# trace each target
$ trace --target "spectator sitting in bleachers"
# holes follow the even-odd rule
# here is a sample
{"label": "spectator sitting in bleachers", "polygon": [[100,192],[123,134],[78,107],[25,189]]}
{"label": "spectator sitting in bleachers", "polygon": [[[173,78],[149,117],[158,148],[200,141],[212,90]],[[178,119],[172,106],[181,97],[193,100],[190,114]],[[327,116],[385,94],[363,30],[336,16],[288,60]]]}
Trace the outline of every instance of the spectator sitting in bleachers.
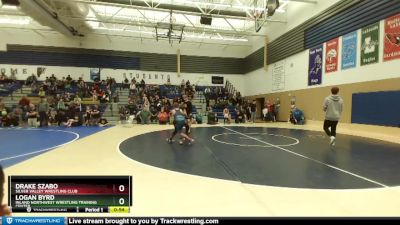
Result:
{"label": "spectator sitting in bleachers", "polygon": [[22,124],[24,121],[25,117],[24,115],[26,112],[25,113],[21,106],[17,105],[15,106],[13,106],[13,108],[12,112],[18,123],[18,124]]}
{"label": "spectator sitting in bleachers", "polygon": [[141,89],[144,90],[146,86],[146,84],[143,78],[140,83]]}
{"label": "spectator sitting in bleachers", "polygon": [[37,76],[36,78],[35,74],[33,74],[27,78],[25,82],[25,85],[29,86],[33,83],[36,83],[37,81]]}
{"label": "spectator sitting in bleachers", "polygon": [[64,91],[65,87],[64,89],[65,85],[65,78],[64,76],[61,80],[57,80],[56,82],[56,86],[58,91]]}
{"label": "spectator sitting in bleachers", "polygon": [[66,106],[64,101],[63,98],[60,98],[57,104],[57,107],[56,107],[58,111],[64,111],[66,110]]}
{"label": "spectator sitting in bleachers", "polygon": [[38,96],[42,98],[44,98],[46,95],[46,93],[44,89],[44,86],[43,86],[39,88]]}
{"label": "spectator sitting in bleachers", "polygon": [[158,121],[157,122],[158,118],[158,113],[157,108],[153,105],[151,105],[150,108],[150,122],[153,123],[153,122],[157,123]]}
{"label": "spectator sitting in bleachers", "polygon": [[148,107],[144,107],[139,113],[138,116],[139,120],[140,118],[141,124],[149,124],[149,122],[151,114]]}
{"label": "spectator sitting in bleachers", "polygon": [[4,73],[3,71],[0,75],[0,84],[4,83],[8,83],[9,81],[8,77],[4,74]]}
{"label": "spectator sitting in bleachers", "polygon": [[93,105],[92,109],[90,110],[89,125],[98,125],[99,120],[101,117],[99,109],[99,106],[97,105]]}
{"label": "spectator sitting in bleachers", "polygon": [[98,125],[101,127],[107,126],[108,124],[108,122],[106,118],[101,118]]}
{"label": "spectator sitting in bleachers", "polygon": [[10,77],[9,78],[10,82],[14,82],[17,81],[17,78],[15,73],[11,73]]}
{"label": "spectator sitting in bleachers", "polygon": [[80,112],[82,111],[82,100],[78,94],[76,94],[74,99],[73,102],[76,107],[76,110]]}
{"label": "spectator sitting in bleachers", "polygon": [[121,121],[123,121],[124,122],[128,120],[129,114],[129,110],[127,109],[123,106],[122,105],[119,109],[120,122]]}
{"label": "spectator sitting in bleachers", "polygon": [[49,76],[49,79],[51,83],[55,83],[57,80],[57,79],[53,73],[50,78]]}
{"label": "spectator sitting in bleachers", "polygon": [[28,112],[27,110],[28,126],[34,127],[37,127],[37,120],[38,114],[36,108],[34,104],[30,104],[29,107]]}
{"label": "spectator sitting in bleachers", "polygon": [[127,77],[126,76],[122,82],[120,89],[120,90],[125,89],[130,89],[130,85],[129,81]]}
{"label": "spectator sitting in bleachers", "polygon": [[166,85],[171,85],[171,83],[170,78],[167,78],[167,80],[165,84]]}
{"label": "spectator sitting in bleachers", "polygon": [[26,116],[26,112],[27,112],[29,108],[30,100],[25,96],[24,96],[20,99],[19,103],[19,107],[20,106],[22,111],[22,115],[21,118],[23,122],[26,122],[27,120]]}
{"label": "spectator sitting in bleachers", "polygon": [[58,124],[57,115],[57,110],[55,108],[51,108],[49,113],[48,116],[49,120],[49,124],[54,125],[54,124]]}
{"label": "spectator sitting in bleachers", "polygon": [[14,127],[19,125],[18,119],[17,115],[16,115],[12,112],[9,113],[5,115],[3,113],[5,111],[2,111],[2,120],[3,127],[9,127],[14,126]]}
{"label": "spectator sitting in bleachers", "polygon": [[169,121],[169,117],[168,113],[164,110],[164,107],[161,107],[161,110],[159,114],[158,115],[159,124],[167,124]]}

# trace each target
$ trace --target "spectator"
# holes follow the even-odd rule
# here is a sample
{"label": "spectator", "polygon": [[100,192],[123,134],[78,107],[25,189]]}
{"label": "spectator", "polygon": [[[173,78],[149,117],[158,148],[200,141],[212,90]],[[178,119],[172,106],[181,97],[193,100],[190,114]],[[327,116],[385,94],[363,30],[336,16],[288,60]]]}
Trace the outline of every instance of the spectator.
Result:
{"label": "spectator", "polygon": [[106,118],[101,118],[98,125],[101,127],[107,126],[108,124],[108,122]]}
{"label": "spectator", "polygon": [[63,98],[60,98],[60,99],[57,104],[57,110],[60,111],[65,111],[66,109],[66,108]]}
{"label": "spectator", "polygon": [[27,109],[29,107],[30,101],[26,96],[24,96],[20,99],[19,104],[22,108]]}
{"label": "spectator", "polygon": [[129,95],[135,95],[136,93],[136,80],[132,79],[132,80],[129,86]]}
{"label": "spectator", "polygon": [[145,88],[146,84],[143,78],[140,83],[142,90],[146,89]]}
{"label": "spectator", "polygon": [[152,105],[150,108],[150,119],[151,123],[156,122],[157,122],[158,118],[158,112],[155,106]]}
{"label": "spectator", "polygon": [[199,113],[197,113],[195,117],[195,122],[198,124],[202,124],[203,118],[203,116]]}
{"label": "spectator", "polygon": [[148,107],[144,107],[140,112],[138,116],[141,122],[141,124],[149,124],[149,122],[151,114]]}
{"label": "spectator", "polygon": [[72,80],[71,76],[69,74],[66,79],[67,83],[70,83]]}
{"label": "spectator", "polygon": [[38,92],[39,97],[44,98],[46,96],[46,92],[44,88],[44,86],[43,86],[39,88],[39,94]]}
{"label": "spectator", "polygon": [[16,74],[15,73],[11,73],[10,77],[9,78],[10,81],[13,82],[17,80]]}
{"label": "spectator", "polygon": [[90,111],[89,125],[98,125],[99,120],[101,116],[100,113],[98,105],[94,105]]}
{"label": "spectator", "polygon": [[82,105],[81,107],[82,100],[79,95],[75,95],[75,97],[73,101],[74,105],[75,103],[76,109],[77,111],[81,112],[82,110]]}
{"label": "spectator", "polygon": [[255,123],[256,117],[256,102],[254,99],[253,101],[250,105],[251,117],[252,122]]}
{"label": "spectator", "polygon": [[275,122],[274,109],[274,105],[275,104],[271,103],[271,101],[267,100],[267,106],[268,110],[267,119],[273,122]]}
{"label": "spectator", "polygon": [[122,84],[122,88],[125,89],[129,89],[129,85],[130,87],[129,82],[129,81],[127,77],[126,76]]}
{"label": "spectator", "polygon": [[39,126],[41,127],[48,126],[48,120],[47,113],[49,109],[49,105],[46,98],[41,98],[41,100],[39,104],[38,103],[39,120],[40,121]]}
{"label": "spectator", "polygon": [[2,72],[0,75],[0,84],[3,83],[7,83],[8,81],[8,77]]}
{"label": "spectator", "polygon": [[128,110],[123,106],[122,105],[119,109],[120,122],[121,121],[126,121],[128,118],[129,114],[129,110]]}
{"label": "spectator", "polygon": [[243,106],[240,106],[239,109],[236,109],[236,114],[235,123],[244,123],[245,121],[245,109],[244,111]]}
{"label": "spectator", "polygon": [[161,112],[158,114],[159,124],[167,124],[165,123],[169,122],[169,118],[168,114],[164,109],[164,107],[161,107]]}
{"label": "spectator", "polygon": [[231,122],[231,116],[228,108],[226,106],[223,111],[224,123],[224,125],[227,120],[228,124],[232,123]]}
{"label": "spectator", "polygon": [[182,79],[181,84],[181,90],[184,90],[185,86],[185,81],[186,80]]}
{"label": "spectator", "polygon": [[267,104],[265,104],[263,110],[262,108],[263,120],[267,121],[268,117],[268,108]]}
{"label": "spectator", "polygon": [[171,85],[171,83],[170,78],[167,78],[167,80],[165,84],[166,85]]}
{"label": "spectator", "polygon": [[207,86],[204,90],[204,95],[206,103],[206,107],[210,107],[209,106],[211,94],[211,89],[208,87]]}
{"label": "spectator", "polygon": [[274,116],[275,122],[280,120],[277,119],[279,118],[278,117],[280,106],[280,99],[278,98],[276,98],[274,105]]}
{"label": "spectator", "polygon": [[207,117],[208,121],[207,124],[209,124],[213,125],[217,124],[217,117],[215,112],[213,112],[211,107],[209,107],[208,110]]}
{"label": "spectator", "polygon": [[29,107],[27,114],[26,113],[28,120],[28,126],[35,127],[37,127],[37,118],[38,114],[36,110],[36,108],[34,104],[30,104]]}
{"label": "spectator", "polygon": [[36,83],[37,81],[37,76],[36,78],[35,74],[33,74],[27,78],[25,83],[28,87],[29,86],[33,83]]}
{"label": "spectator", "polygon": [[303,112],[294,105],[291,106],[290,118],[290,122],[297,125],[304,125],[305,123],[305,118]]}
{"label": "spectator", "polygon": [[49,122],[51,125],[59,123],[58,122],[57,112],[55,108],[51,108],[48,116],[49,120]]}

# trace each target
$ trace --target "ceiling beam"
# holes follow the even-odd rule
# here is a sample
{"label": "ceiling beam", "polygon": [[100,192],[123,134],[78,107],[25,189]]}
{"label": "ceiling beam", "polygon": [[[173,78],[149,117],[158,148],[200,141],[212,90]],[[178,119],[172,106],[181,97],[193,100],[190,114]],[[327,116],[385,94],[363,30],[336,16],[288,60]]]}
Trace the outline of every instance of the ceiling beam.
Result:
{"label": "ceiling beam", "polygon": [[[217,32],[222,34],[229,35],[253,36],[261,36],[263,37],[267,35],[263,34],[262,34],[250,32],[246,32],[238,30],[229,30],[219,29],[211,27],[210,28],[206,27],[198,27],[186,26],[184,31],[191,31],[200,33],[204,31],[204,32],[213,33]],[[154,28],[157,26],[157,23],[149,21],[145,23],[137,21],[133,21],[117,20],[113,19],[106,22],[107,23],[125,25],[138,26]],[[101,17],[97,18],[89,18],[71,17],[71,19],[92,22],[102,22]]]}
{"label": "ceiling beam", "polygon": [[[135,5],[123,5],[115,3],[102,2],[98,1],[95,2],[86,0],[58,0],[56,1],[67,2],[74,2],[84,4],[95,5],[108,6],[121,7],[134,9],[145,10],[164,12],[166,12],[170,13],[171,9],[155,8],[144,7]],[[246,13],[243,13],[244,16],[233,16],[225,15],[218,13],[220,14],[212,14],[212,17],[215,18],[237,19],[242,20],[246,20],[250,19],[246,15]],[[173,9],[173,13],[180,14],[192,15],[197,16],[201,16],[202,14],[203,13],[199,12],[197,7],[192,7],[197,10],[193,11],[195,12],[183,11]],[[286,23],[286,21],[278,20],[267,19],[267,21],[271,22],[275,22]],[[219,9],[218,12],[222,12]]]}
{"label": "ceiling beam", "polygon": [[[152,7],[154,8],[149,7],[145,4],[142,5],[142,1],[138,1],[132,2],[132,6],[129,1],[119,0],[114,1],[108,0],[89,1],[87,0],[56,0],[62,2],[73,2],[92,5],[110,6],[119,7],[130,8],[134,9],[149,10],[163,12],[170,12],[172,8],[174,13],[179,13],[183,14],[200,16],[202,14],[197,7],[192,7],[172,5],[168,5],[168,7],[161,7],[165,5],[161,4],[156,8]],[[224,10],[218,10],[218,14],[212,14],[213,17],[218,18],[226,18],[239,19],[243,20],[248,18],[245,12],[225,13],[224,14]],[[126,2],[126,4],[120,2]]]}
{"label": "ceiling beam", "polygon": [[290,2],[298,2],[305,3],[315,4],[319,3],[315,0],[290,0]]}

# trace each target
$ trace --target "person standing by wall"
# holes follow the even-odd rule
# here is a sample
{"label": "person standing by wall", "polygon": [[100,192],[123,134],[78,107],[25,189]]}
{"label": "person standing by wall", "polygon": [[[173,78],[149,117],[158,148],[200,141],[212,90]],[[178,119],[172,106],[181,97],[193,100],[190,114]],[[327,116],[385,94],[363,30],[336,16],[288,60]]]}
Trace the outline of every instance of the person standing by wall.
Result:
{"label": "person standing by wall", "polygon": [[343,99],[338,95],[339,91],[339,87],[332,87],[331,90],[331,95],[327,96],[324,101],[323,109],[325,112],[325,118],[323,128],[326,133],[330,138],[330,144],[332,147],[335,146],[336,138],[336,130],[338,122],[340,119],[343,109]]}
{"label": "person standing by wall", "polygon": [[252,122],[255,123],[256,117],[256,100],[252,100],[254,101],[250,104],[251,118]]}

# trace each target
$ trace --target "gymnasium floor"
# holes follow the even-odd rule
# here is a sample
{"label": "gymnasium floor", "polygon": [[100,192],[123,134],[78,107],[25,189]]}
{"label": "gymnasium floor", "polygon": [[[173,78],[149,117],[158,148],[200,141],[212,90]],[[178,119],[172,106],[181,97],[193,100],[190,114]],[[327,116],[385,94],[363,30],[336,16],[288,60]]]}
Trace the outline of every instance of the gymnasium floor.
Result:
{"label": "gymnasium floor", "polygon": [[[43,152],[39,155],[34,154],[20,162],[8,162],[2,156],[1,163],[6,166],[6,175],[133,175],[133,205],[130,216],[305,216],[400,216],[400,187],[400,129],[395,128],[348,124],[339,124],[337,145],[333,150],[328,146],[328,140],[321,131],[322,123],[310,121],[306,126],[296,126],[286,123],[263,123],[220,126],[195,125],[192,131],[193,137],[197,140],[191,145],[168,144],[165,140],[173,126],[147,125],[119,125],[106,129],[87,131],[82,130],[94,128],[82,128],[80,138],[76,139],[79,129],[73,130],[64,129],[60,131],[40,130],[35,131],[0,129],[0,142],[7,142],[4,134],[16,132],[40,132],[45,138],[40,143],[46,149],[56,145],[60,147]],[[1,156],[7,151],[7,157],[13,157],[12,145],[7,144],[0,147]],[[67,132],[66,138],[61,141],[58,134]],[[35,146],[32,142],[29,146]],[[86,214],[92,216],[100,215]]]}

